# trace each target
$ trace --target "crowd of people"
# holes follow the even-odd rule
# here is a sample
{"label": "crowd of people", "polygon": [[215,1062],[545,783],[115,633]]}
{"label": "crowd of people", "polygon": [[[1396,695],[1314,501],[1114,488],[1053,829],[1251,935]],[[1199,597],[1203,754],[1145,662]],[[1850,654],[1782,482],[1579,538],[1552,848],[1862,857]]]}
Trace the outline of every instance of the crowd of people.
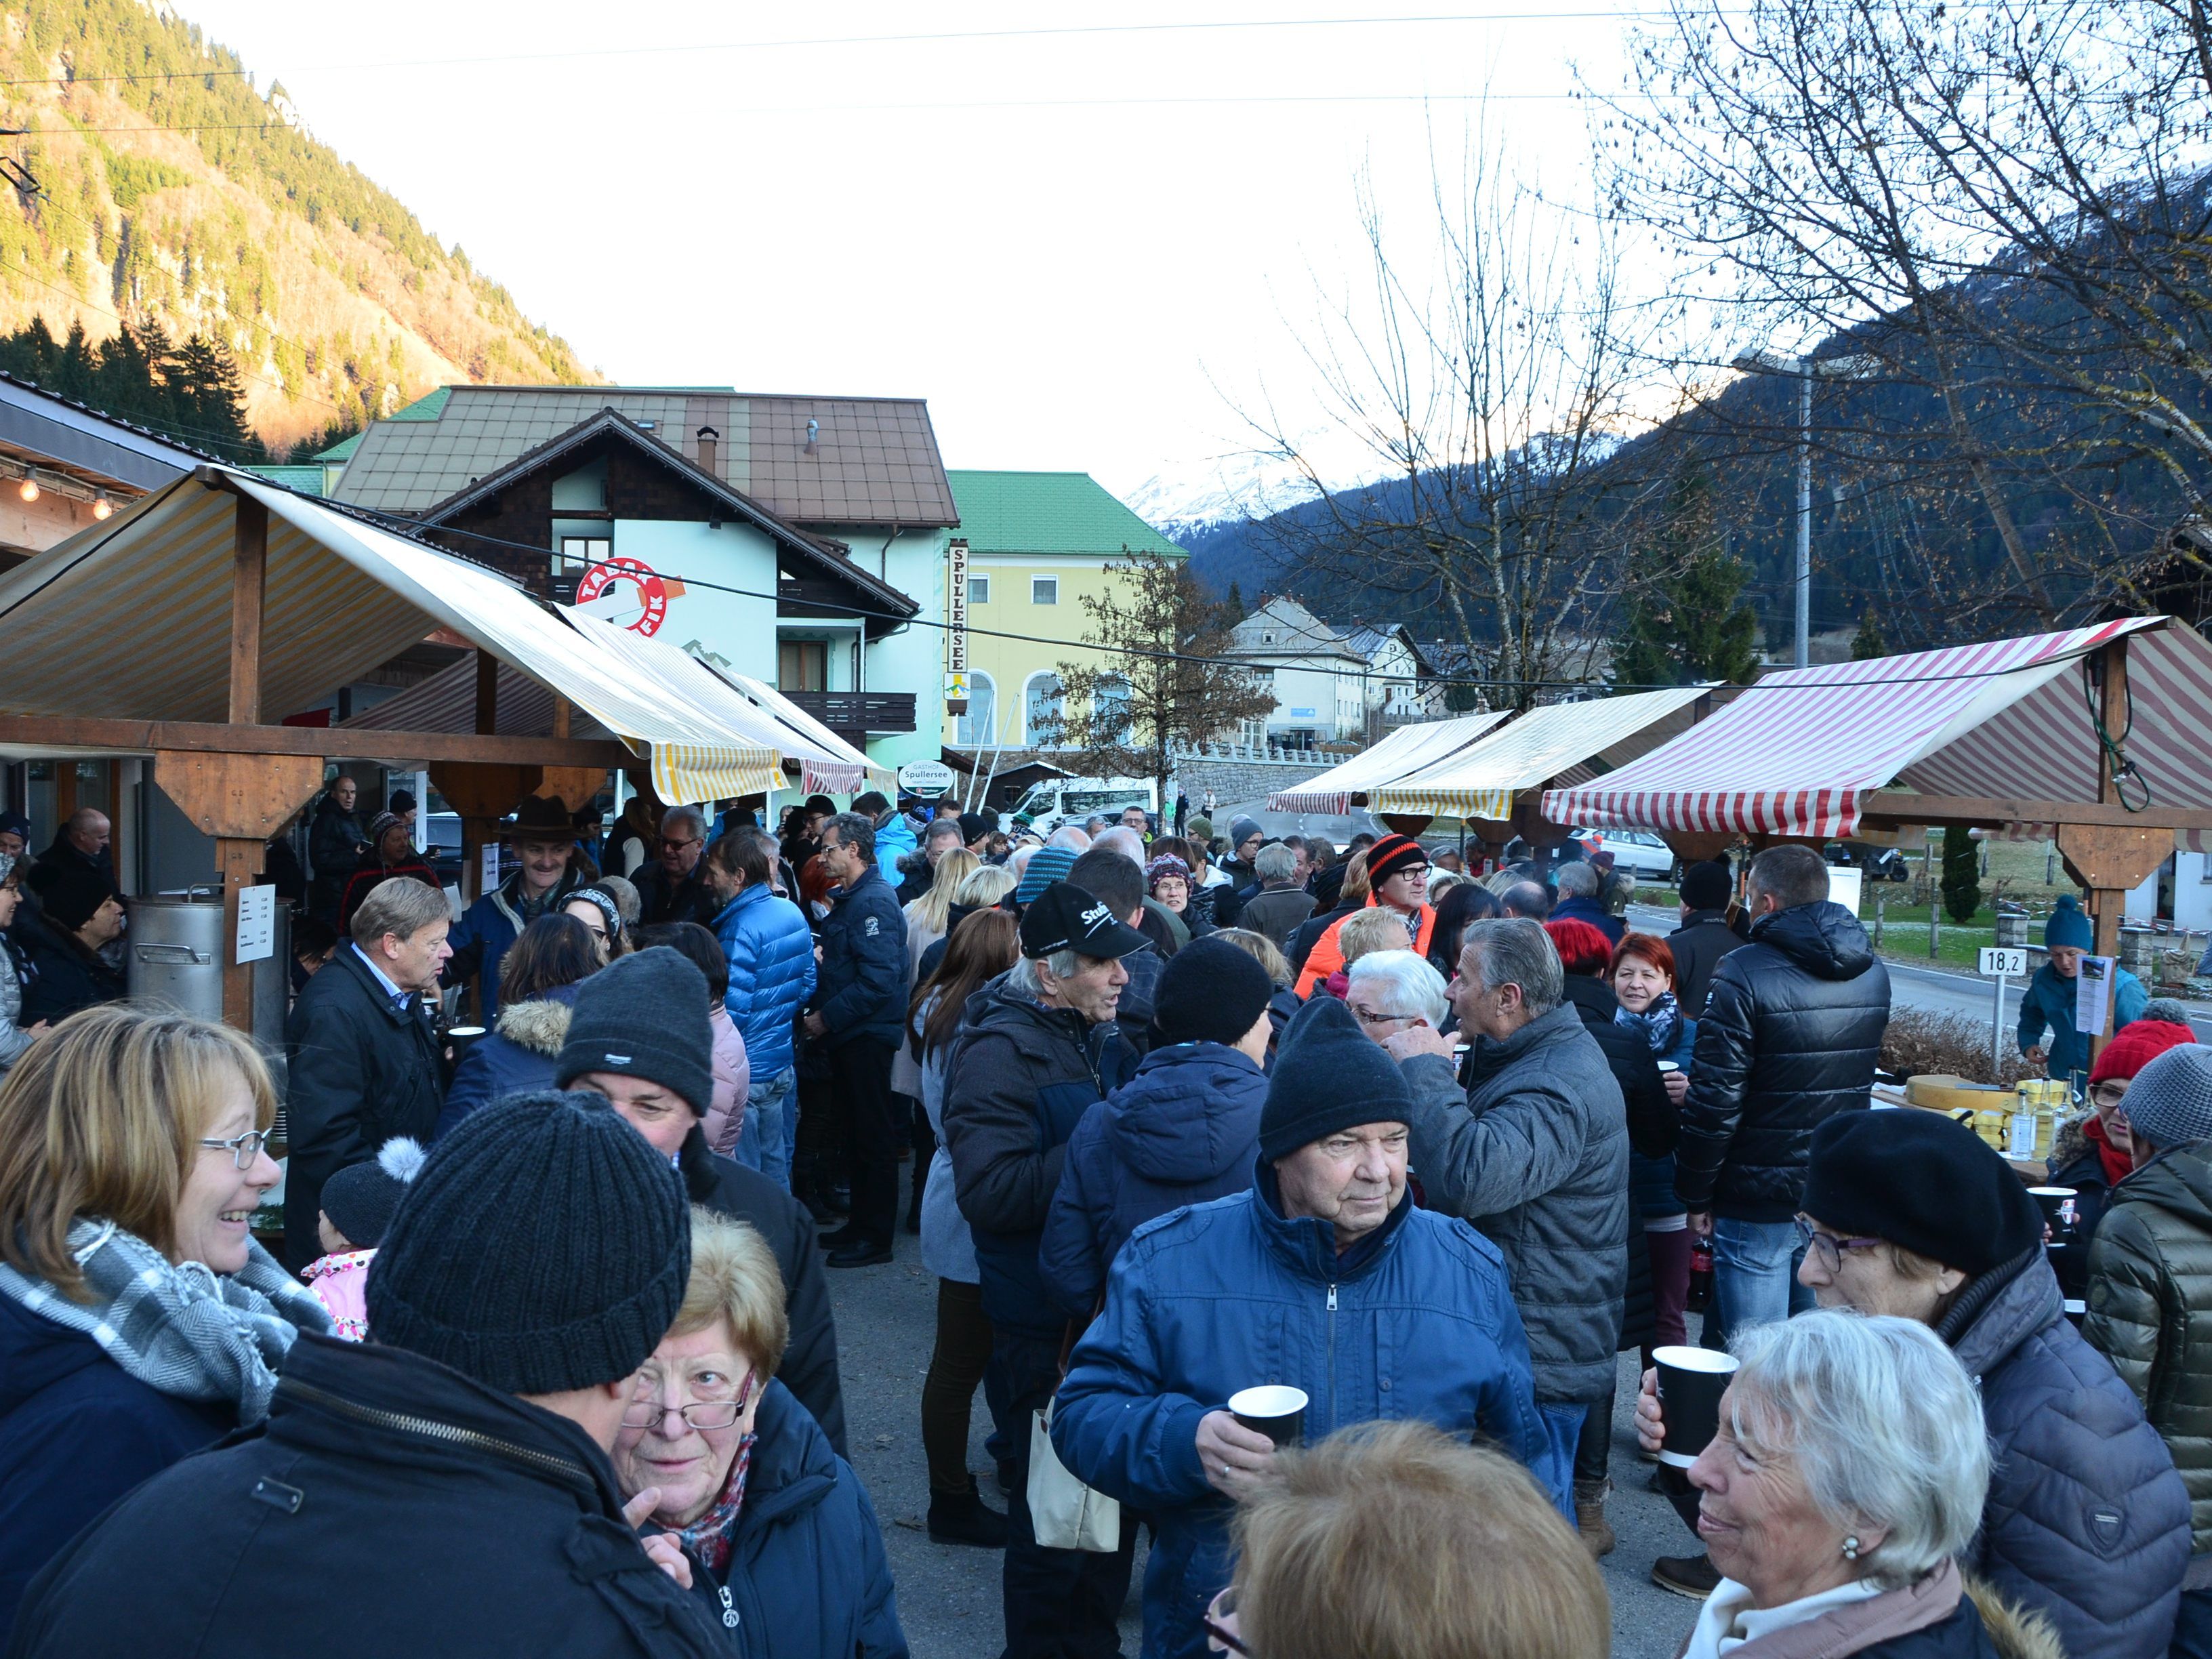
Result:
{"label": "crowd of people", "polygon": [[[354,781],[338,778],[309,821],[295,999],[281,1068],[234,1032],[111,995],[40,1003],[100,962],[105,823],[76,820],[33,861],[21,821],[0,820],[0,1630],[21,1655],[204,1647],[308,1628],[335,1654],[459,1649],[892,1659],[908,1650],[880,1521],[850,1463],[830,1274],[919,1255],[936,1314],[917,1409],[934,1541],[1000,1553],[1005,1659],[1114,1656],[1142,1535],[1144,1656],[1590,1658],[1607,1650],[1616,1379],[1640,1372],[1636,1438],[1698,1547],[1652,1562],[1653,1582],[1698,1601],[1689,1658],[2145,1659],[2212,1652],[2212,1064],[2177,1008],[2121,987],[2119,1029],[2094,1055],[2060,990],[2032,989],[2021,1042],[2085,1093],[2050,1163],[2071,1199],[2064,1237],[1998,1152],[1941,1113],[1867,1109],[1891,1000],[1887,970],[1808,848],[1688,866],[1670,931],[1630,927],[1627,879],[1573,842],[1485,873],[1395,832],[1331,843],[1182,811],[1050,828],[883,799],[806,799],[769,830],[744,808],[625,808],[603,841],[561,802],[532,799],[507,827],[511,873],[456,915],[397,799],[362,823]],[[1674,1456],[1657,1362],[1696,1343],[1729,1369],[1710,1442]],[[2063,902],[2048,924],[2049,975],[2078,974],[2083,919]],[[281,1182],[280,1249],[254,1236]]]}

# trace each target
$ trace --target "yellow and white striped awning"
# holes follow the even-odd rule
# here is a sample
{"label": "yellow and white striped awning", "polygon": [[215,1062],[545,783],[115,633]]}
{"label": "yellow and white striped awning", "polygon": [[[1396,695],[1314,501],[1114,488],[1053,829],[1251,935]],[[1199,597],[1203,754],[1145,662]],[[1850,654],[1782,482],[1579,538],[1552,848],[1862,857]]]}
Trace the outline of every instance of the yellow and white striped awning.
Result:
{"label": "yellow and white striped awning", "polygon": [[1624,764],[1683,730],[1689,724],[1690,707],[1711,688],[1695,685],[1585,702],[1556,704],[1533,710],[1473,745],[1382,788],[1370,805],[1372,811],[1506,821],[1512,816],[1516,796],[1595,764],[1602,770]]}
{"label": "yellow and white striped awning", "polygon": [[218,722],[227,720],[236,492],[262,502],[270,511],[260,675],[265,717],[312,706],[442,626],[454,630],[588,714],[653,765],[656,790],[668,801],[694,802],[780,786],[781,755],[754,730],[736,730],[552,614],[505,576],[242,473],[224,470],[226,489],[185,477],[0,578],[0,713]]}

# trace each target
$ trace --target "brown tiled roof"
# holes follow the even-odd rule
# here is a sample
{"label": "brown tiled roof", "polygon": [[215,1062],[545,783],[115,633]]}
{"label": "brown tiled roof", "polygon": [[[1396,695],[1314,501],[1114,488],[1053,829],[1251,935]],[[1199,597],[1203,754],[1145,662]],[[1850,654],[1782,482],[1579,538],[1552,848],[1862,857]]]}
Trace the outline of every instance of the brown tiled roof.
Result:
{"label": "brown tiled roof", "polygon": [[[696,457],[695,434],[704,425],[718,432],[716,473],[730,486],[787,519],[809,526],[952,526],[959,519],[923,399],[742,395],[726,389],[455,386],[435,418],[379,421],[364,433],[333,493],[335,499],[386,513],[418,514],[609,407],[689,459]],[[819,422],[811,453],[806,440],[809,420]]]}

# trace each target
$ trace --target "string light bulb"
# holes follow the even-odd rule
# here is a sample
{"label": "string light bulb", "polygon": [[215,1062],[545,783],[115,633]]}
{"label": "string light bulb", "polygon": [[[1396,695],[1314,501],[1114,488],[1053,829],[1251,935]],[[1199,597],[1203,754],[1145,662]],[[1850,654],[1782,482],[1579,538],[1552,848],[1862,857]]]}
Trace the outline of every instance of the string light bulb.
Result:
{"label": "string light bulb", "polygon": [[19,495],[25,502],[33,502],[38,500],[41,493],[34,479],[27,476],[19,485]]}
{"label": "string light bulb", "polygon": [[103,521],[111,516],[113,511],[113,506],[108,496],[103,492],[97,495],[92,506],[92,514],[95,520]]}

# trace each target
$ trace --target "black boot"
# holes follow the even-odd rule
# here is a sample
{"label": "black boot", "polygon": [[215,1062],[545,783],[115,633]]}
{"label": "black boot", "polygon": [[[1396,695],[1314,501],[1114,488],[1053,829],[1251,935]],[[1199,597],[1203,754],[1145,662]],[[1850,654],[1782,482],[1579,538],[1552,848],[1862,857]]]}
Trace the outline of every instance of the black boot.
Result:
{"label": "black boot", "polygon": [[927,1531],[933,1541],[995,1549],[1005,1547],[1008,1525],[1006,1515],[988,1507],[973,1485],[966,1493],[951,1494],[933,1492],[927,1518]]}

